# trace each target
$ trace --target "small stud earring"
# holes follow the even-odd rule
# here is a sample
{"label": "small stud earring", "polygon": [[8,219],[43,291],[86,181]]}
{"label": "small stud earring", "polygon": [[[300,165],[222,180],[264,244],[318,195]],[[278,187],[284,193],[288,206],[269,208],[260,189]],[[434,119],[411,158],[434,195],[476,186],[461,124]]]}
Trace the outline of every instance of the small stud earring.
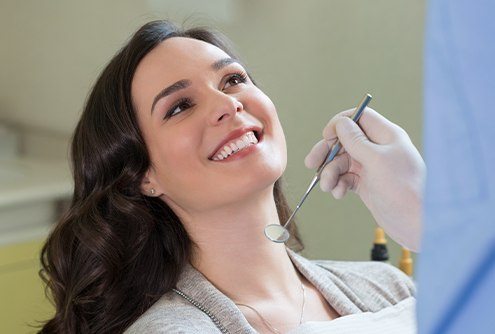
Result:
{"label": "small stud earring", "polygon": [[154,195],[155,193],[155,189],[153,188],[151,188],[149,192],[150,192],[151,195]]}

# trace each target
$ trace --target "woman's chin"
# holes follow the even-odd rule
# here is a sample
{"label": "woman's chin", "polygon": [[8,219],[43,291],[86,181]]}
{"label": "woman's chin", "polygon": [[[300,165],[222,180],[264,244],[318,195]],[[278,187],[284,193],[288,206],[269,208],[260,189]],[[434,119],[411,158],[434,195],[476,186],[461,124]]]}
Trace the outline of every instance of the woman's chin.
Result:
{"label": "woman's chin", "polygon": [[241,198],[264,190],[273,186],[283,173],[283,169],[281,168],[273,169],[275,168],[262,168],[264,169],[259,169],[255,172],[252,172],[227,176],[225,175],[221,182],[215,183],[217,184],[209,189],[214,189],[214,193],[221,198],[232,198],[236,197]]}

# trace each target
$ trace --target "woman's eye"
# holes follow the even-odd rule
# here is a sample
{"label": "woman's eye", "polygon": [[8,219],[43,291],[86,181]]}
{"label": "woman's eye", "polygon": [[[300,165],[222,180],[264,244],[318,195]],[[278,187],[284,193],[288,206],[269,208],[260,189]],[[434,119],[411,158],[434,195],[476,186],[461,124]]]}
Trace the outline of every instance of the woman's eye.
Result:
{"label": "woman's eye", "polygon": [[169,109],[164,118],[169,118],[174,116],[187,109],[192,107],[194,105],[193,104],[190,99],[186,98],[181,98],[178,102],[174,104],[174,106]]}
{"label": "woman's eye", "polygon": [[231,84],[233,86],[243,83],[246,83],[247,81],[247,75],[244,73],[238,72],[240,73],[236,73],[230,76],[227,81],[227,84]]}

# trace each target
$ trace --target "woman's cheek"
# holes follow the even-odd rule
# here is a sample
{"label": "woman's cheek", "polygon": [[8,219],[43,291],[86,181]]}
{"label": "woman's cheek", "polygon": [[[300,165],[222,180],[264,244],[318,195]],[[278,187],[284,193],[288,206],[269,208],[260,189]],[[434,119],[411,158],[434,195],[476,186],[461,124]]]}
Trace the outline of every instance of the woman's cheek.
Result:
{"label": "woman's cheek", "polygon": [[194,148],[199,147],[193,143],[193,139],[186,135],[185,135],[174,132],[166,136],[158,138],[156,145],[158,153],[155,160],[157,165],[156,167],[162,169],[161,173],[165,180],[169,178],[165,176],[170,176],[171,181],[177,179],[182,179],[186,177],[189,172],[188,169],[192,165],[191,160],[195,153],[190,151]]}

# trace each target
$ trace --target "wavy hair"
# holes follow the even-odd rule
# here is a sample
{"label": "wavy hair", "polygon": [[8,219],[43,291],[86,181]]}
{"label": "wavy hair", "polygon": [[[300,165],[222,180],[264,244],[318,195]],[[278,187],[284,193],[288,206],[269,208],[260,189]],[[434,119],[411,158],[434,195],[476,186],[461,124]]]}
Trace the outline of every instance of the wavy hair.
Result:
{"label": "wavy hair", "polygon": [[[131,84],[136,67],[146,54],[163,41],[172,37],[184,37],[198,39],[217,46],[231,56],[237,58],[228,41],[223,35],[207,28],[182,29],[167,21],[153,21],[142,26],[119,52],[111,59],[94,84],[72,138],[70,159],[74,181],[74,193],[68,210],[54,227],[42,249],[40,276],[46,285],[45,292],[55,306],[54,317],[43,322],[39,333],[121,333],[164,294],[173,288],[185,263],[191,260],[192,242],[178,217],[161,199],[144,196],[140,190],[141,181],[151,162],[146,146],[138,126],[131,96]],[[274,184],[274,196],[280,221],[285,221],[291,213],[279,179]],[[293,237],[288,247],[300,252],[303,246],[293,223]]]}

